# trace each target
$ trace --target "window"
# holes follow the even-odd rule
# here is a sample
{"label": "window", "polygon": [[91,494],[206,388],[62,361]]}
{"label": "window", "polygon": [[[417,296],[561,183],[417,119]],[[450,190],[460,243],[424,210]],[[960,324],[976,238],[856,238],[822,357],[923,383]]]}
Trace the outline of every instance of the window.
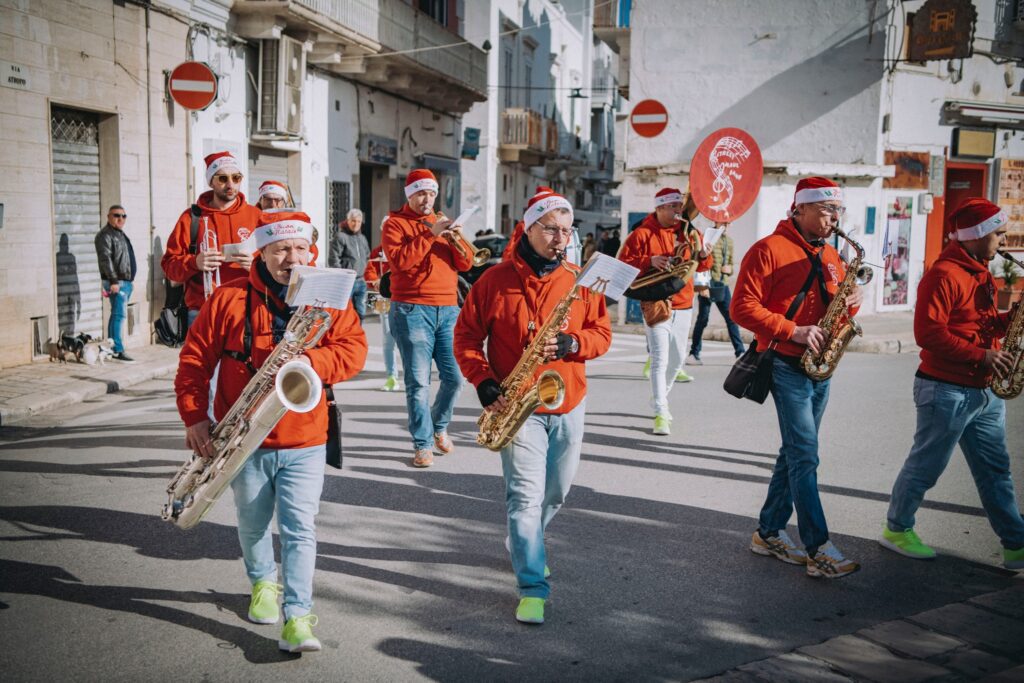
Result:
{"label": "window", "polygon": [[525,106],[528,110],[531,106],[532,71],[532,62],[527,61],[524,67],[524,82],[525,88],[524,92]]}
{"label": "window", "polygon": [[513,79],[513,51],[509,48],[504,49],[504,57],[505,61],[504,68],[504,77],[502,85],[505,92],[505,108],[512,108]]}
{"label": "window", "polygon": [[448,26],[448,0],[418,0],[417,5],[419,9],[439,23],[444,26]]}

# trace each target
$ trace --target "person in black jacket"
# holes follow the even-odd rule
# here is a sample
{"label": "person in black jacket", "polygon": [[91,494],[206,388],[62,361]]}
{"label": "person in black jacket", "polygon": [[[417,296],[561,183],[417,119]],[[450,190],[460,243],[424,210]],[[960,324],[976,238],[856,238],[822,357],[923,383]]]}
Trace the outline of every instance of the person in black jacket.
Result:
{"label": "person in black jacket", "polygon": [[348,212],[346,220],[339,222],[331,238],[328,260],[328,267],[351,269],[357,273],[357,278],[352,292],[351,299],[361,322],[365,316],[366,292],[366,283],[363,277],[370,251],[370,246],[361,230],[364,216],[360,209],[353,209]]}
{"label": "person in black jacket", "polygon": [[127,317],[127,305],[132,293],[134,279],[137,273],[137,264],[132,244],[124,231],[127,215],[123,206],[115,204],[109,208],[106,225],[99,231],[95,239],[95,245],[104,294],[110,298],[111,310],[107,333],[114,343],[114,358],[123,361],[134,360],[125,353],[122,333],[122,329]]}

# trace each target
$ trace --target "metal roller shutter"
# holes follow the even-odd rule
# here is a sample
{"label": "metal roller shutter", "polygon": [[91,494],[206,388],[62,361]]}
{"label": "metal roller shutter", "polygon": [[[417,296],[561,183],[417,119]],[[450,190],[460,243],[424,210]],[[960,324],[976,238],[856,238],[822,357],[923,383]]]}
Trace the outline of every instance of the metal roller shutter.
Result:
{"label": "metal roller shutter", "polygon": [[[280,151],[250,146],[249,158],[248,189],[246,193],[248,202],[255,205],[258,200],[258,191],[261,184],[268,179],[288,184],[288,153]],[[298,203],[298,197],[294,198]]]}
{"label": "metal roller shutter", "polygon": [[98,129],[98,116],[87,112],[53,107],[51,117],[54,216],[55,243],[58,249],[56,257],[56,281],[59,329],[61,333],[86,333],[95,337],[102,336],[102,302],[101,283],[94,243],[95,237],[101,226],[103,214],[100,205],[100,171]]}

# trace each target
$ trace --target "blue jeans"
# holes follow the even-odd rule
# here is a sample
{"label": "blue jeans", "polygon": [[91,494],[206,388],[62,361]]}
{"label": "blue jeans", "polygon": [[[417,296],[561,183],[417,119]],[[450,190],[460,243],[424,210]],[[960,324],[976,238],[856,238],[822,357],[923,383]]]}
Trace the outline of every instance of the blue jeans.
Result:
{"label": "blue jeans", "polygon": [[257,449],[231,482],[238,516],[238,534],[248,577],[253,584],[261,580],[276,581],[277,574],[270,525],[276,506],[281,544],[281,559],[284,589],[283,606],[285,619],[309,613],[312,607],[312,584],[316,558],[315,517],[317,513],[324,480],[325,445],[299,449]]}
{"label": "blue jeans", "polygon": [[720,301],[712,302],[710,297],[700,296],[696,297],[698,304],[698,313],[691,343],[690,353],[699,359],[702,346],[702,335],[709,321],[712,303],[717,307],[726,323],[727,328],[732,346],[737,357],[743,354],[745,350],[740,334],[739,328],[732,320],[729,314],[729,308],[731,301],[731,292],[729,286],[724,285],[724,298]]}
{"label": "blue jeans", "polygon": [[562,505],[574,479],[579,464],[583,433],[585,409],[585,400],[565,415],[534,414],[527,418],[510,445],[500,451],[505,484],[509,543],[513,570],[516,575],[520,597],[547,598],[551,589],[543,573],[546,562],[544,531]]}
{"label": "blue jeans", "polygon": [[759,516],[759,530],[763,537],[786,527],[795,505],[800,539],[809,552],[815,550],[830,538],[817,487],[818,445],[818,430],[828,401],[830,380],[815,381],[778,358],[774,358],[771,391],[776,408],[782,439],[782,443],[769,486],[767,497]]}
{"label": "blue jeans", "polygon": [[396,365],[396,342],[391,330],[390,315],[386,313],[380,316],[383,340],[383,352],[386,375],[389,377],[397,377],[398,373]]}
{"label": "blue jeans", "polygon": [[351,295],[351,300],[361,323],[365,317],[366,311],[366,306],[367,288],[365,280],[361,277],[357,277],[354,283]]}
{"label": "blue jeans", "polygon": [[122,330],[127,319],[127,305],[133,290],[133,282],[122,280],[118,281],[119,291],[115,294],[110,293],[111,282],[103,279],[102,284],[104,291],[108,293],[111,306],[111,313],[108,323],[107,336],[114,341],[113,353],[122,353],[124,349]]}
{"label": "blue jeans", "polygon": [[[416,450],[431,448],[433,435],[447,430],[456,400],[464,381],[455,360],[453,350],[453,331],[459,312],[458,306],[438,306],[393,302],[390,312],[391,329],[398,346],[404,369],[408,415],[408,427]],[[431,360],[436,364],[440,381],[440,385],[432,407],[429,403]]]}
{"label": "blue jeans", "polygon": [[989,522],[1005,548],[1016,549],[1024,547],[1024,525],[1015,494],[1006,442],[1005,403],[989,389],[967,388],[943,382],[916,377],[914,384],[914,399],[917,410],[917,423],[913,446],[894,484],[887,519],[889,530],[900,531],[913,528],[917,511],[927,491],[932,488],[947,466],[955,447],[959,443],[968,464]]}

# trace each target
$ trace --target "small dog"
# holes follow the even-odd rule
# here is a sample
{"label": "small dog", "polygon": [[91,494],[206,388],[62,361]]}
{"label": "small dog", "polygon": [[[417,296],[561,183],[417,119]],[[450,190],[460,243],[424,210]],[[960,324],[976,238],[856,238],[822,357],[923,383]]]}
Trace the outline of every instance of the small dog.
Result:
{"label": "small dog", "polygon": [[57,346],[66,354],[71,353],[79,363],[83,362],[83,354],[86,344],[92,341],[92,337],[84,332],[77,335],[73,335],[66,333],[62,333]]}
{"label": "small dog", "polygon": [[47,344],[47,348],[49,355],[50,362],[57,362],[61,364],[66,364],[68,359],[67,358],[68,353],[70,353],[61,340],[55,342],[48,338]]}
{"label": "small dog", "polygon": [[80,360],[86,364],[91,365],[99,364],[104,365],[106,360],[114,355],[113,348],[114,344],[113,339],[106,339],[86,342],[83,347]]}

